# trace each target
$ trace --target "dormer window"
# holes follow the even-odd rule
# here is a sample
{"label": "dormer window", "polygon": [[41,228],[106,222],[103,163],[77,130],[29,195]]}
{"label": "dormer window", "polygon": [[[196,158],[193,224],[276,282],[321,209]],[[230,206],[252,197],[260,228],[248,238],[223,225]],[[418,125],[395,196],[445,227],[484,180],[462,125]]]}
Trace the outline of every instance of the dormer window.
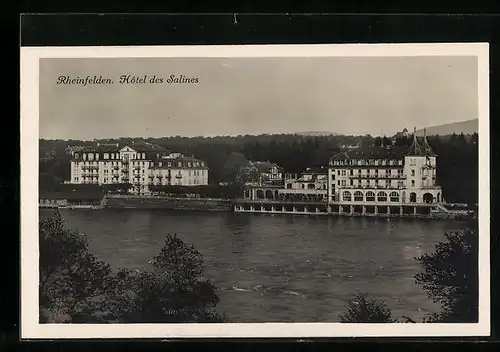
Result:
{"label": "dormer window", "polygon": [[75,159],[78,159],[79,158],[79,154],[77,153],[74,154]]}

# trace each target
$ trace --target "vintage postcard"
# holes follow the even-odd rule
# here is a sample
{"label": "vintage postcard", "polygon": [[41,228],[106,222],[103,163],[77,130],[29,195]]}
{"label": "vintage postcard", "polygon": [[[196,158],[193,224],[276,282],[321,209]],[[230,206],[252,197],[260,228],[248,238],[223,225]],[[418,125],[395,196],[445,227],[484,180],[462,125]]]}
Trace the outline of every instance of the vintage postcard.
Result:
{"label": "vintage postcard", "polygon": [[487,336],[490,332],[489,191],[489,51],[487,43],[460,44],[397,44],[121,47],[22,47],[21,52],[21,176],[22,338],[36,338],[351,337]]}

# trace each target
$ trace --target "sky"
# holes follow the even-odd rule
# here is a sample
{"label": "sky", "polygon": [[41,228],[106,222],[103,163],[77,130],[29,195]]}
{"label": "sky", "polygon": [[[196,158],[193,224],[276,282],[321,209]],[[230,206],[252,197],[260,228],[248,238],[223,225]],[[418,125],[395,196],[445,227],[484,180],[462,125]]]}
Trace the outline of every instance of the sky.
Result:
{"label": "sky", "polygon": [[[432,57],[378,57],[222,58],[108,58],[40,59],[39,130],[41,139],[81,139],[85,140],[126,137],[200,136],[289,133],[316,131],[358,135],[391,135],[405,128],[409,130],[478,118],[478,90],[477,57],[436,56]],[[120,75],[168,77],[172,75],[198,78],[198,84],[118,84]],[[82,77],[102,76],[113,79],[113,85],[57,85],[58,76]]]}

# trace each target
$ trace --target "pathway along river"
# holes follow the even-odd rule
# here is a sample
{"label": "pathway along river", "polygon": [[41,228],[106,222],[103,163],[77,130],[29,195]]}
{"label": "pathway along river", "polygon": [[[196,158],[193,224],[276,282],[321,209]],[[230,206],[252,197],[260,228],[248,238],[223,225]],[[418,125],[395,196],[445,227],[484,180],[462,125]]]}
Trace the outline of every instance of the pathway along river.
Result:
{"label": "pathway along river", "polygon": [[429,221],[414,219],[388,219],[311,216],[186,212],[171,212],[144,210],[107,209],[99,211],[77,210],[60,210],[68,227],[88,234],[92,251],[116,269],[123,267],[140,270],[146,267],[148,261],[157,254],[167,233],[175,233],[187,243],[193,245],[203,254],[206,266],[205,275],[218,287],[221,300],[217,308],[235,322],[339,322],[338,315],[343,312],[349,299],[357,292],[364,292],[375,298],[384,300],[392,310],[394,317],[409,316],[417,320],[439,309],[415,283],[412,276],[421,269],[415,257],[433,250],[436,243],[444,239],[444,232],[461,229],[461,223],[454,221]]}

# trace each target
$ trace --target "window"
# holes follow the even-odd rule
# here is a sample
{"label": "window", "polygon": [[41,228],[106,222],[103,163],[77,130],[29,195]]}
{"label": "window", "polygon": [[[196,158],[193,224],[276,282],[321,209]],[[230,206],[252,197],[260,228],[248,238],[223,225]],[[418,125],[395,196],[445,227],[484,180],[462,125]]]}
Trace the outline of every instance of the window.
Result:
{"label": "window", "polygon": [[180,162],[178,162],[178,167],[182,167],[182,163]]}
{"label": "window", "polygon": [[350,172],[350,176],[354,175],[353,174],[353,170],[351,168]]}
{"label": "window", "polygon": [[340,177],[341,172],[340,174],[340,170],[337,170],[337,173]]}
{"label": "window", "polygon": [[79,154],[77,153],[74,154],[75,159],[78,159],[79,158]]}
{"label": "window", "polygon": [[331,178],[331,180],[335,180],[335,173],[332,173]]}
{"label": "window", "polygon": [[411,169],[411,176],[415,176],[415,170],[413,169]]}
{"label": "window", "polygon": [[344,191],[342,195],[343,200],[346,201],[351,201],[351,193],[348,191]]}
{"label": "window", "polygon": [[340,184],[340,180],[339,181],[338,179],[337,184],[339,187],[341,183]]}
{"label": "window", "polygon": [[397,192],[391,192],[390,195],[390,201],[393,202],[399,202],[399,196]]}
{"label": "window", "polygon": [[370,191],[366,193],[366,201],[375,201],[375,193],[371,191]]}
{"label": "window", "polygon": [[386,193],[382,191],[383,192],[379,192],[377,196],[377,201],[382,202],[386,202],[387,200],[387,195]]}
{"label": "window", "polygon": [[353,180],[351,178],[350,183],[350,185],[353,186]]}
{"label": "window", "polygon": [[414,187],[415,187],[415,180],[411,180],[411,186]]}
{"label": "window", "polygon": [[356,191],[354,194],[354,201],[363,201],[363,193],[359,191]]}

